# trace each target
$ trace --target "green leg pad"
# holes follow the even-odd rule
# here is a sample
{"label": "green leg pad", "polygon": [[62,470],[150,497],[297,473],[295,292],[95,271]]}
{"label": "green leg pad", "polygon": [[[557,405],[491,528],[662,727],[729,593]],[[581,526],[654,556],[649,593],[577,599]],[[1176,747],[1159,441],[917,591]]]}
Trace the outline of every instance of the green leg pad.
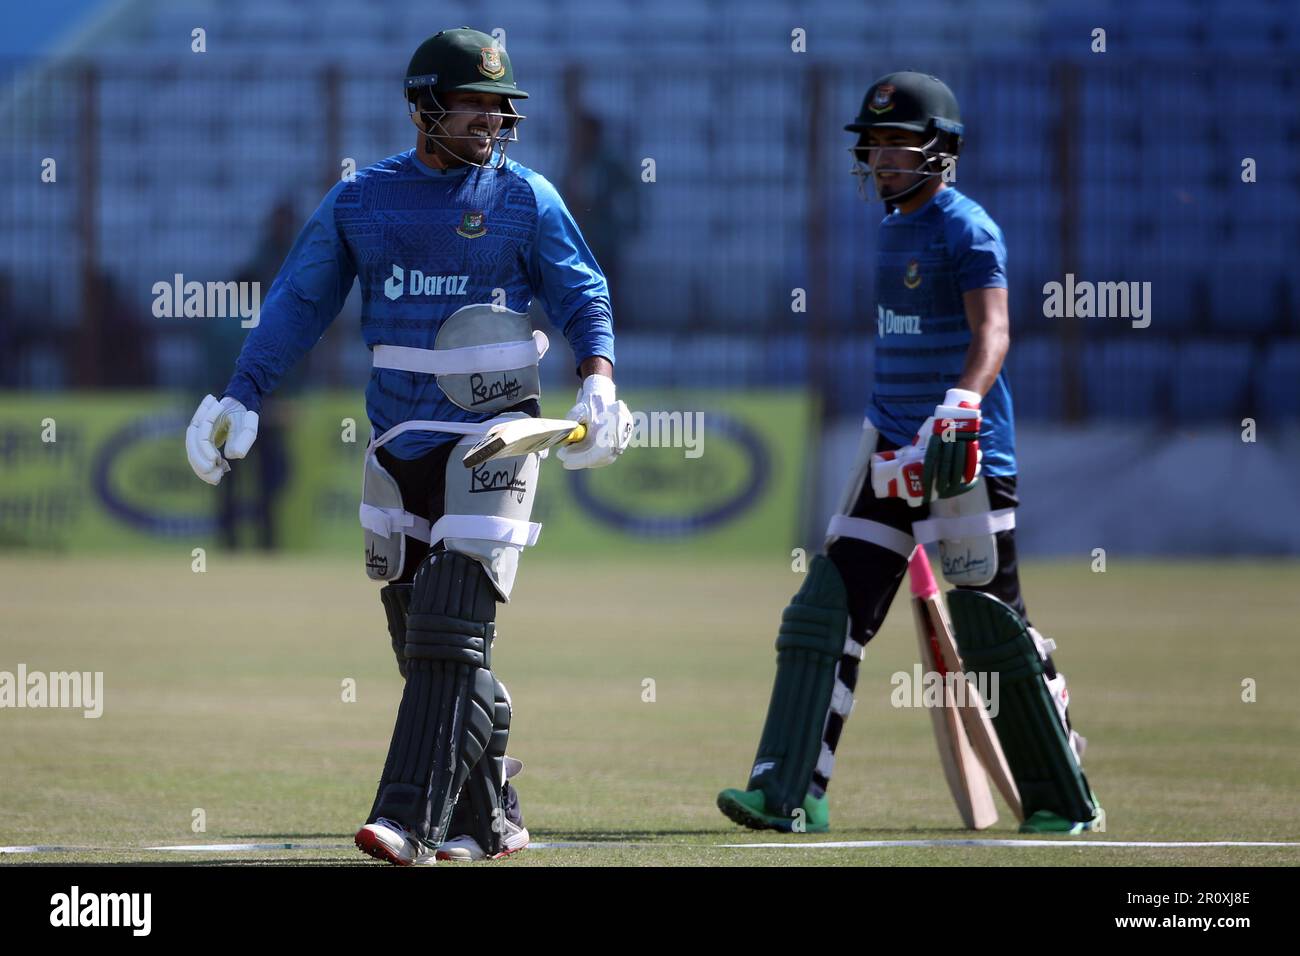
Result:
{"label": "green leg pad", "polygon": [[847,593],[839,571],[829,559],[819,554],[812,561],[803,585],[784,612],[776,643],[777,669],[766,721],[747,789],[764,791],[768,813],[786,817],[803,806],[822,743],[822,736],[834,686],[837,664],[843,652],[848,620]]}
{"label": "green leg pad", "polygon": [[1087,783],[1068,743],[1066,733],[1047,688],[1042,660],[1022,618],[1013,609],[989,593],[956,588],[946,594],[956,639],[966,671],[987,675],[992,689],[993,675],[997,675],[998,710],[992,721],[1019,792],[1026,819],[1042,809],[1073,821],[1090,821],[1095,811]]}

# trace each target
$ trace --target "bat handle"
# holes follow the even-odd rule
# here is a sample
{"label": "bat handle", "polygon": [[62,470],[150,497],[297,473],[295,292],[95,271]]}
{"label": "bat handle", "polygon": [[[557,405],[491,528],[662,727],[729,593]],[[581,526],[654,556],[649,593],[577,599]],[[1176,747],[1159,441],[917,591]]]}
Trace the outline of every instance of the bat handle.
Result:
{"label": "bat handle", "polygon": [[928,556],[923,545],[918,545],[909,560],[909,572],[911,592],[916,598],[926,598],[938,594],[938,587],[934,577]]}
{"label": "bat handle", "polygon": [[574,444],[583,441],[587,434],[587,426],[583,424],[579,423],[569,434],[564,440],[564,444]]}

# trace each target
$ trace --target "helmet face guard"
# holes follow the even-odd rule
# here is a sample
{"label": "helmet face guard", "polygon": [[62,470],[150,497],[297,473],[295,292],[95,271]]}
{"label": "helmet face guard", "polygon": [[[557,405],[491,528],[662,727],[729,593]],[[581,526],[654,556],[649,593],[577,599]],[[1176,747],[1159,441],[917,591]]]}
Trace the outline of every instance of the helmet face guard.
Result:
{"label": "helmet face guard", "polygon": [[[512,100],[528,98],[528,93],[517,87],[508,53],[492,36],[466,27],[442,31],[427,39],[417,48],[406,71],[405,90],[409,114],[426,139],[428,151],[439,150],[457,164],[496,169],[505,166],[507,145],[518,140],[517,125],[524,117],[516,111]],[[451,134],[445,122],[451,115],[498,118],[501,123],[499,131],[491,135],[486,160],[481,162],[461,156],[453,147],[455,140],[482,143],[481,137],[464,134]],[[483,93],[502,97],[502,105],[499,111],[480,109],[447,109],[441,99],[453,93]]]}
{"label": "helmet face guard", "polygon": [[[857,116],[844,130],[858,134],[858,143],[848,149],[855,160],[849,171],[858,178],[859,194],[865,200],[882,199],[888,204],[897,204],[920,189],[936,176],[943,176],[953,165],[961,148],[964,129],[957,100],[946,84],[935,76],[911,71],[899,71],[882,76],[869,87]],[[865,139],[871,130],[903,130],[923,137],[923,145],[868,146]],[[886,168],[878,165],[879,153],[885,150],[916,153],[922,157],[915,168]],[[881,194],[877,174],[888,172],[915,176],[916,182],[891,194]]]}
{"label": "helmet face guard", "polygon": [[[848,148],[854,160],[849,171],[858,181],[858,194],[865,202],[880,199],[888,203],[896,203],[917,191],[933,177],[942,176],[947,168],[957,160],[957,152],[941,148],[940,141],[944,134],[935,129],[930,139],[922,146],[853,146]],[[915,168],[879,167],[872,160],[882,151],[918,153],[923,159]],[[888,194],[880,192],[875,176],[878,172],[886,172],[913,175],[919,177],[915,183],[897,192]]]}
{"label": "helmet face guard", "polygon": [[[436,147],[459,163],[484,168],[499,169],[504,167],[508,145],[518,141],[518,123],[527,117],[516,112],[510,98],[503,97],[503,111],[475,110],[449,110],[442,105],[432,87],[413,87],[408,84],[408,111],[423,131],[431,150]],[[447,143],[453,140],[479,141],[480,137],[469,135],[456,135],[449,132],[444,124],[445,118],[451,115],[483,116],[501,118],[501,128],[491,139],[488,156],[485,162],[475,162],[452,149]],[[421,108],[425,103],[432,103],[432,108]]]}

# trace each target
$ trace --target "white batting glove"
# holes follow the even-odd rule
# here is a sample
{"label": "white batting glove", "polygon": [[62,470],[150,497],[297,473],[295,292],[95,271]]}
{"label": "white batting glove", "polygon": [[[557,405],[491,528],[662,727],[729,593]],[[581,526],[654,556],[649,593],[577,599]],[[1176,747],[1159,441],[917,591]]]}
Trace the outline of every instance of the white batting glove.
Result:
{"label": "white batting glove", "polygon": [[594,374],[584,379],[577,395],[577,401],[566,417],[587,425],[587,433],[582,441],[559,447],[555,453],[566,470],[604,467],[614,462],[627,447],[632,435],[634,424],[632,416],[625,403],[615,398],[615,383],[606,375]]}
{"label": "white batting glove", "polygon": [[[257,435],[259,417],[257,413],[248,411],[238,400],[228,396],[219,400],[209,393],[196,411],[186,432],[186,449],[189,462],[197,476],[211,485],[217,485],[225,473],[231,470],[228,459],[241,459],[246,456]],[[224,444],[225,457],[217,450]]]}
{"label": "white batting glove", "polygon": [[925,502],[922,479],[925,451],[923,447],[911,445],[896,450],[874,453],[870,460],[870,477],[874,493],[877,498],[901,498],[911,507],[918,507]]}

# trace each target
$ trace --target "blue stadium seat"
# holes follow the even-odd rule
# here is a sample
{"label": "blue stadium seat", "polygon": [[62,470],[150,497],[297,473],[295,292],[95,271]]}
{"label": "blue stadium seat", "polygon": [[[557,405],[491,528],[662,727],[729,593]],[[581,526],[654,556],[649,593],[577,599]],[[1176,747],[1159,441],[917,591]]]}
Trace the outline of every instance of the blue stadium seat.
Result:
{"label": "blue stadium seat", "polygon": [[1119,419],[1156,421],[1173,411],[1168,407],[1168,394],[1174,354],[1165,341],[1130,328],[1115,329],[1113,324],[1108,328],[1118,336],[1098,341],[1093,336],[1107,333],[1095,322],[1112,320],[1092,320],[1093,324],[1085,327],[1087,336],[1081,361],[1085,412],[1092,420]]}
{"label": "blue stadium seat", "polygon": [[1172,376],[1172,391],[1173,409],[1183,421],[1193,422],[1199,418],[1221,420],[1232,416],[1245,405],[1251,382],[1258,366],[1256,349],[1248,343],[1227,341],[1190,341],[1177,349]]}
{"label": "blue stadium seat", "polygon": [[762,343],[751,338],[730,334],[693,334],[689,349],[678,349],[679,372],[687,373],[683,380],[702,384],[707,383],[709,387],[740,388],[759,379],[764,361]]}
{"label": "blue stadium seat", "polygon": [[[705,313],[711,323],[726,323],[741,329],[754,322],[763,323],[772,315],[781,315],[782,302],[774,301],[771,274],[755,268],[755,264],[733,251],[718,260],[708,274],[703,277],[700,286],[703,294]],[[730,249],[737,250],[737,245],[731,242]]]}
{"label": "blue stadium seat", "polygon": [[1044,284],[1055,279],[1055,272],[1043,270],[1029,271],[1022,268],[1012,272],[1008,289],[1010,321],[1013,343],[1022,336],[1054,332],[1059,326],[1059,320],[1046,317],[1043,313],[1044,296],[1042,290]]}
{"label": "blue stadium seat", "polygon": [[1101,126],[1095,129],[1089,130],[1080,138],[1077,162],[1077,173],[1084,184],[1112,190],[1117,186],[1128,187],[1135,185],[1142,173],[1143,166],[1152,159],[1136,142],[1129,139],[1120,128]]}
{"label": "blue stadium seat", "polygon": [[[647,48],[660,55],[706,53],[714,41],[708,30],[703,27],[701,13],[690,4],[675,0],[643,6],[643,20],[639,33],[639,44],[643,49]],[[580,22],[584,16],[589,16],[589,8],[579,0],[575,1],[580,10],[576,10],[571,22]]]}
{"label": "blue stadium seat", "polygon": [[1295,383],[1300,380],[1300,339],[1294,338],[1274,342],[1268,348],[1256,381],[1256,399],[1259,407],[1254,410],[1254,417],[1262,422],[1278,418],[1294,421],[1300,419],[1300,408],[1295,399]]}
{"label": "blue stadium seat", "polygon": [[1013,330],[1013,338],[1005,366],[1007,379],[1013,396],[1014,412],[1017,421],[1045,421],[1059,419],[1062,412],[1063,391],[1060,366],[1062,346],[1056,337],[1042,336],[1018,337]]}
{"label": "blue stadium seat", "polygon": [[192,389],[196,382],[206,381],[211,372],[203,368],[201,349],[193,336],[166,334],[154,337],[153,341],[157,386],[161,388]]}
{"label": "blue stadium seat", "polygon": [[622,295],[630,301],[653,304],[654,328],[685,327],[693,318],[693,309],[697,299],[697,283],[695,274],[682,269],[680,259],[664,254],[665,244],[656,244],[654,253],[636,260],[636,268],[627,270],[621,281]]}
{"label": "blue stadium seat", "polygon": [[1181,335],[1191,333],[1199,327],[1206,309],[1203,299],[1209,281],[1196,274],[1194,267],[1184,266],[1175,267],[1165,264],[1163,268],[1146,270],[1138,275],[1150,277],[1141,280],[1151,282],[1150,293],[1150,304],[1151,328],[1162,335]]}
{"label": "blue stadium seat", "polygon": [[[837,337],[831,345],[831,354],[827,356],[831,381],[821,383],[835,412],[842,414],[848,412],[859,412],[866,407],[871,390],[874,355],[874,338],[867,336],[849,334]],[[815,360],[810,355],[810,362]]]}
{"label": "blue stadium seat", "polygon": [[17,387],[54,391],[61,390],[68,386],[69,371],[61,354],[48,346],[41,345],[22,353],[17,373],[18,379],[16,383]]}
{"label": "blue stadium seat", "polygon": [[1240,3],[1228,8],[1220,8],[1208,17],[1206,25],[1206,44],[1209,49],[1234,54],[1257,54],[1262,50],[1274,49],[1276,37],[1284,35],[1285,19],[1294,19],[1296,12],[1293,6],[1288,16],[1281,16],[1276,12],[1252,3]]}
{"label": "blue stadium seat", "polygon": [[1239,334],[1264,333],[1284,327],[1288,317],[1281,312],[1282,290],[1285,286],[1285,275],[1276,264],[1235,258],[1221,258],[1212,266],[1211,303],[1211,316],[1214,329]]}
{"label": "blue stadium seat", "polygon": [[[155,7],[142,25],[144,29],[143,37],[151,54],[173,54],[190,51],[191,33],[196,24],[193,10],[183,5],[162,4]],[[215,22],[220,24],[225,18],[218,8],[214,8]]]}
{"label": "blue stadium seat", "polygon": [[617,360],[618,364],[618,378],[621,387],[636,387],[657,386],[666,381],[673,381],[679,364],[678,345],[669,334],[628,332],[619,335]]}
{"label": "blue stadium seat", "polygon": [[764,350],[763,380],[772,387],[795,387],[805,384],[808,375],[809,345],[807,336],[802,330],[768,339],[769,347]]}
{"label": "blue stadium seat", "polygon": [[[1097,281],[1119,278],[1121,272],[1130,271],[1131,257],[1123,236],[1129,223],[1113,219],[1113,210],[1106,208],[1098,209],[1085,203],[1081,203],[1078,238],[1076,242],[1077,266],[1073,271],[1077,278],[1085,278]],[[1055,276],[1059,281],[1063,276]]]}

